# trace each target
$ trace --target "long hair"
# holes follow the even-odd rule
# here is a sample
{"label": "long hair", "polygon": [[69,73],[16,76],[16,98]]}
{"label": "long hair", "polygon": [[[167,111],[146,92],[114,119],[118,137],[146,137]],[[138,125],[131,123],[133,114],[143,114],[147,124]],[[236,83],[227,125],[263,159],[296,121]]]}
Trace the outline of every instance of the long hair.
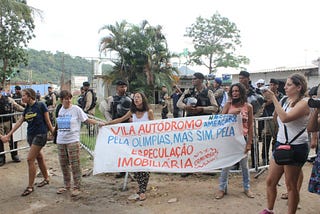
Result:
{"label": "long hair", "polygon": [[138,111],[142,112],[149,111],[149,107],[146,95],[142,92],[136,92],[135,94],[134,92],[133,100],[134,98],[136,95],[136,94],[140,94],[142,98],[142,109],[137,109],[137,106],[135,104],[134,99],[131,105],[131,111],[132,113],[136,113]]}
{"label": "long hair", "polygon": [[239,89],[240,95],[239,99],[240,99],[239,103],[242,105],[247,102],[247,97],[246,90],[244,85],[240,83],[234,83],[236,84],[232,84],[228,93],[229,97],[232,98],[232,91],[233,87],[237,86]]}
{"label": "long hair", "polygon": [[21,91],[25,92],[25,94],[33,100],[36,100],[36,92],[31,88],[26,88]]}
{"label": "long hair", "polygon": [[303,99],[307,91],[307,82],[306,78],[302,74],[296,73],[291,75],[287,78],[291,79],[292,83],[296,86],[301,86],[301,89],[299,94],[299,98],[292,103],[291,106],[294,107],[297,102],[298,102],[302,99]]}

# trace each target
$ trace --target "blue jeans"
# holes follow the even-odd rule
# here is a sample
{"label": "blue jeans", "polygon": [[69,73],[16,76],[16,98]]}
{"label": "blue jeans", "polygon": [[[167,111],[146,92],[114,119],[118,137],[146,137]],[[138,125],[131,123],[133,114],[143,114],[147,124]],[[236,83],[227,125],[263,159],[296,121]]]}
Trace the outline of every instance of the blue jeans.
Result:
{"label": "blue jeans", "polygon": [[[247,156],[240,160],[239,165],[240,163],[243,179],[243,186],[245,191],[250,189],[250,177],[248,163],[248,156]],[[227,192],[228,178],[229,173],[230,169],[234,166],[229,166],[231,167],[224,168],[222,169],[221,174],[219,180],[219,190],[224,191],[225,193]]]}

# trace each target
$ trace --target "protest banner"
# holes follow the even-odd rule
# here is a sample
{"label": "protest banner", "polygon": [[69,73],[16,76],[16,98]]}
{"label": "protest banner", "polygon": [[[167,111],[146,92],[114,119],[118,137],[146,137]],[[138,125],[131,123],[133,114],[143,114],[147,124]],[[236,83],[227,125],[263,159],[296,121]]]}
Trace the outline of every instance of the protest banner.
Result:
{"label": "protest banner", "polygon": [[124,123],[102,127],[99,131],[94,152],[94,174],[106,172],[135,172],[139,171],[183,173],[188,172],[210,172],[217,169],[233,165],[244,157],[245,143],[242,131],[242,118],[238,115],[226,115],[215,115],[175,118],[163,120],[155,120],[136,123]]}

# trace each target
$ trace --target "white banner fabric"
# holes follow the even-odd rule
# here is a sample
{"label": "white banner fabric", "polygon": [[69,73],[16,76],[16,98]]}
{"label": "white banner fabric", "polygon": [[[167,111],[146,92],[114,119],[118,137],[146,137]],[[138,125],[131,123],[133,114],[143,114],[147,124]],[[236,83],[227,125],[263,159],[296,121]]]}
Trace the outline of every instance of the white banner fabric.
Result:
{"label": "white banner fabric", "polygon": [[94,174],[109,172],[135,172],[139,171],[180,173],[193,172],[211,172],[216,169],[227,167],[235,164],[245,156],[244,152],[246,143],[242,131],[242,117],[234,115],[216,115],[175,118],[163,120],[157,120],[135,123],[124,123],[106,126],[100,128],[96,143],[94,154]]}

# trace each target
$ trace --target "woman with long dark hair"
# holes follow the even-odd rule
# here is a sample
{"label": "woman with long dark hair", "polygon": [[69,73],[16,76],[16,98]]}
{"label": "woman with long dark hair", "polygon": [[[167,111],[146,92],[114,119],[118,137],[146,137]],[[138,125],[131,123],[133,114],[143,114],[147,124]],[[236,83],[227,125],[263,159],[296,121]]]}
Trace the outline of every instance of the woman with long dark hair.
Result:
{"label": "woman with long dark hair", "polygon": [[[120,123],[129,119],[132,117],[132,122],[138,122],[145,121],[154,120],[154,115],[153,110],[149,107],[147,99],[145,95],[141,92],[136,92],[133,97],[133,101],[131,105],[131,109],[125,115],[120,118],[115,119],[106,123],[107,125]],[[146,195],[145,194],[147,187],[149,179],[149,172],[135,172],[134,175],[137,180],[137,181],[139,188],[136,197],[130,197],[128,198],[137,199],[141,201],[142,201],[146,199]]]}
{"label": "woman with long dark hair", "polygon": [[[248,198],[254,198],[253,194],[250,190],[250,177],[248,163],[248,157],[247,153],[251,150],[251,146],[253,141],[253,109],[252,105],[247,102],[247,97],[246,90],[243,84],[239,83],[231,85],[228,95],[229,95],[229,99],[222,110],[222,114],[240,114],[242,117],[243,135],[247,143],[245,149],[244,153],[246,154],[244,158],[240,160],[239,164],[240,164],[242,172],[243,178],[243,182],[244,192]],[[219,190],[216,194],[215,199],[222,199],[227,192],[228,178],[229,170],[233,167],[231,166],[222,169],[219,181]]]}

